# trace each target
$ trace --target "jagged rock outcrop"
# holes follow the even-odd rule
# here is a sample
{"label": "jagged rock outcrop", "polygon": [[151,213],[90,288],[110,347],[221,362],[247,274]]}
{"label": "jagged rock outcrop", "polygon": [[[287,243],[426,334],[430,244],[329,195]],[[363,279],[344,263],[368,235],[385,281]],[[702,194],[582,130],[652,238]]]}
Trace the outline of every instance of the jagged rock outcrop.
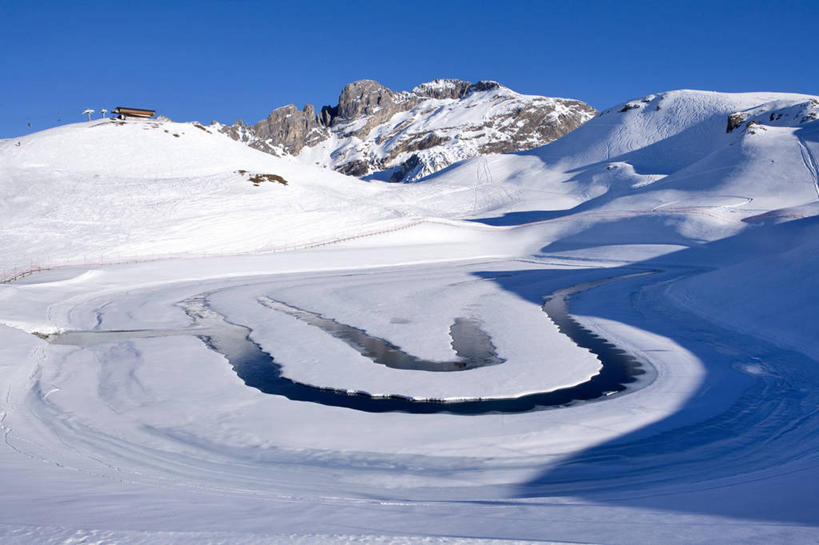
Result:
{"label": "jagged rock outcrop", "polygon": [[740,112],[729,115],[726,130],[727,133],[731,133],[735,129],[738,127],[746,120],[747,114]]}
{"label": "jagged rock outcrop", "polygon": [[466,81],[454,79],[440,79],[430,82],[423,83],[413,88],[411,92],[420,97],[439,99],[456,99],[461,98],[466,95],[468,91],[473,84]]}
{"label": "jagged rock outcrop", "polygon": [[415,181],[458,161],[482,154],[521,151],[544,145],[571,131],[595,115],[597,111],[581,101],[519,94],[494,81],[469,82],[455,79],[440,79],[418,85],[410,91],[395,92],[372,80],[362,80],[350,83],[343,88],[336,106],[323,106],[318,116],[311,104],[300,110],[293,104],[276,109],[267,118],[252,126],[239,122],[229,126],[218,126],[219,130],[257,149],[278,155],[289,155],[351,175],[399,182]]}
{"label": "jagged rock outcrop", "polygon": [[259,139],[282,149],[291,155],[297,155],[303,147],[315,145],[329,137],[328,129],[321,125],[315,113],[313,105],[307,104],[300,112],[295,105],[288,105],[276,109],[265,119],[253,126],[252,130]]}
{"label": "jagged rock outcrop", "polygon": [[338,117],[347,120],[353,120],[376,113],[384,109],[390,111],[394,110],[393,97],[394,93],[374,80],[361,80],[346,85],[341,92],[337,109]]}

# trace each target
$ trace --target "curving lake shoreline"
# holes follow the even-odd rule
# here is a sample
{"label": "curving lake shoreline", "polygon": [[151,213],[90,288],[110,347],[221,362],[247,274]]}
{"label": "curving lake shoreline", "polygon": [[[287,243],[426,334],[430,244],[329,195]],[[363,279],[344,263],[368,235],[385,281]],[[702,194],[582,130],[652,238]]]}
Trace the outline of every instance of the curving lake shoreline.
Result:
{"label": "curving lake shoreline", "polygon": [[[196,321],[206,317],[221,322],[220,327],[209,327],[208,335],[198,335],[213,350],[223,355],[246,385],[272,395],[280,395],[292,400],[310,402],[370,412],[447,413],[470,415],[493,413],[514,413],[558,407],[607,397],[625,391],[646,373],[642,363],[630,354],[580,325],[568,312],[568,300],[573,295],[607,282],[649,274],[656,271],[645,271],[579,284],[559,290],[546,297],[542,309],[563,333],[579,346],[588,349],[600,359],[602,367],[599,373],[583,383],[561,389],[509,398],[456,400],[452,401],[411,399],[403,396],[380,396],[367,393],[316,387],[291,380],[282,375],[282,366],[269,354],[250,338],[250,330],[246,327],[230,323],[209,307],[205,298],[185,303],[186,310]],[[362,330],[354,329],[356,342],[361,342]],[[305,312],[301,317],[316,320],[315,316]],[[287,307],[287,313],[294,314],[293,307]],[[281,309],[282,303],[271,307]],[[386,341],[369,337],[368,342],[375,340]],[[336,322],[332,327],[338,329]]]}

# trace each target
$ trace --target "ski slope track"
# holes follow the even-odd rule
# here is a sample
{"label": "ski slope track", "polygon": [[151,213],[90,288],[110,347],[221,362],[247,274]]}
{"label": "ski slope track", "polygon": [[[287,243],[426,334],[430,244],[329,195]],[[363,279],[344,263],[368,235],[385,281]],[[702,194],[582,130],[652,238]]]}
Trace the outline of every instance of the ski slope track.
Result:
{"label": "ski slope track", "polygon": [[817,169],[817,164],[813,155],[803,139],[800,136],[799,143],[800,143],[803,161],[810,174],[814,179],[817,190],[817,196],[819,196],[819,169]]}
{"label": "ski slope track", "polygon": [[[601,543],[609,544],[816,543],[819,532],[819,275],[819,208],[816,159],[819,149],[819,98],[804,95],[680,90],[650,95],[611,107],[558,140],[527,152],[469,158],[411,185],[366,181],[257,151],[199,123],[94,120],[0,142],[0,319],[0,543],[211,543],[446,544]],[[618,383],[571,397],[606,374],[610,358],[632,362],[639,371]],[[528,403],[541,395],[555,403]]]}

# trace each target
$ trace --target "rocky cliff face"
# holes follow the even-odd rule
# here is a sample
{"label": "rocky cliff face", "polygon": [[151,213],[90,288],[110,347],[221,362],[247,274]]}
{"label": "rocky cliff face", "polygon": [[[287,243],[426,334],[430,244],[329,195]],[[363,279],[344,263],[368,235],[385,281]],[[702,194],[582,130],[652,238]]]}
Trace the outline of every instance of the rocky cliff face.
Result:
{"label": "rocky cliff face", "polygon": [[482,154],[521,151],[544,145],[573,130],[596,114],[593,108],[578,100],[521,95],[493,81],[468,82],[449,78],[421,84],[409,91],[395,92],[372,80],[357,81],[344,86],[336,106],[324,106],[318,115],[311,104],[299,111],[293,104],[276,109],[267,118],[252,126],[239,121],[230,126],[218,125],[219,130],[257,149],[277,155],[292,156],[303,161],[324,166],[350,175],[401,182],[416,181],[455,162]]}
{"label": "rocky cliff face", "polygon": [[303,147],[314,145],[328,137],[328,131],[319,122],[312,105],[307,104],[300,112],[294,105],[285,106],[275,110],[265,119],[253,126],[252,131],[259,139],[281,148],[292,154],[297,154]]}

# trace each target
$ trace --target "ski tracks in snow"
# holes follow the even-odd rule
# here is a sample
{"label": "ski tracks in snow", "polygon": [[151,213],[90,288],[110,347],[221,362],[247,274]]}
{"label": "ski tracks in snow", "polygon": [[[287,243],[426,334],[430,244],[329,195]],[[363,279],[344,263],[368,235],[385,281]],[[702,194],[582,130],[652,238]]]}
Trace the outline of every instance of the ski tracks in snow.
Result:
{"label": "ski tracks in snow", "polygon": [[802,137],[796,136],[799,144],[803,162],[813,178],[815,189],[817,193],[817,197],[819,197],[819,167],[817,167],[817,163],[812,153]]}

